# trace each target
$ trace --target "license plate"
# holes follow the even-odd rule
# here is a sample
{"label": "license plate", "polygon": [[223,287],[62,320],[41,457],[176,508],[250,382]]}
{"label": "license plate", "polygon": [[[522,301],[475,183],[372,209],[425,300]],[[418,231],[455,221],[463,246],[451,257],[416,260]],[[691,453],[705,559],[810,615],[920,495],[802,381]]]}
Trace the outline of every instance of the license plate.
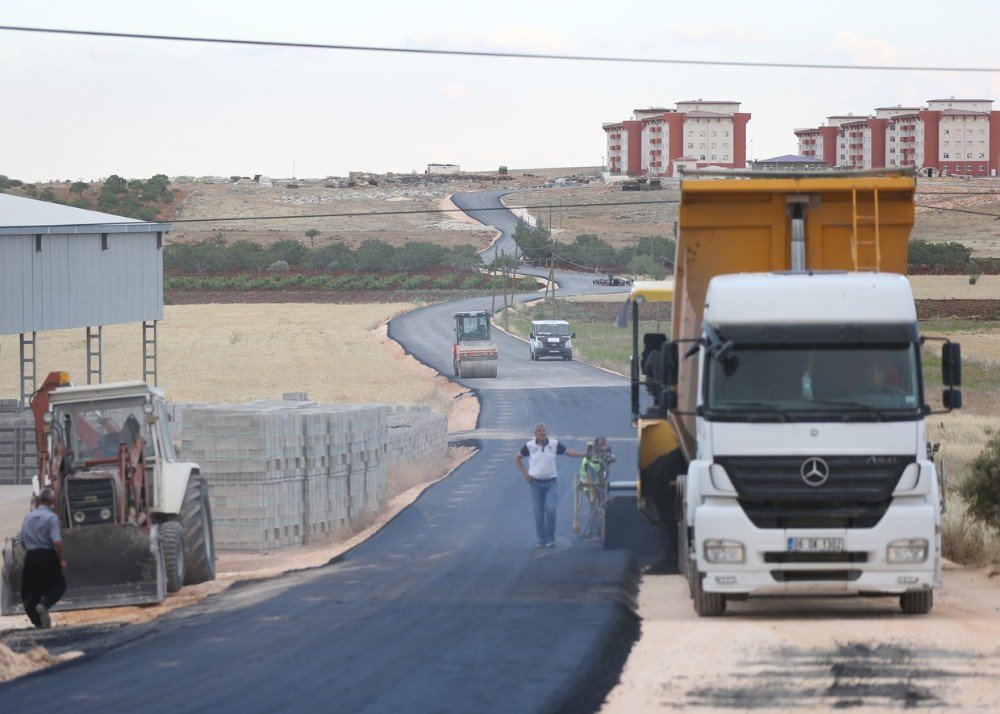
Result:
{"label": "license plate", "polygon": [[813,553],[822,552],[844,552],[844,539],[840,537],[788,537],[787,542],[789,552],[809,552]]}

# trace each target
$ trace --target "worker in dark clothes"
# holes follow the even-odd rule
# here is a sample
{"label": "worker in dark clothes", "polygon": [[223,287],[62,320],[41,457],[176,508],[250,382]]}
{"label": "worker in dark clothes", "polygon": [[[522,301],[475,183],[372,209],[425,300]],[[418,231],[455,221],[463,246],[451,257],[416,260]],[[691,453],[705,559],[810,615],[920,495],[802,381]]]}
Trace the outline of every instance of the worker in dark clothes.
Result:
{"label": "worker in dark clothes", "polygon": [[64,556],[59,520],[55,512],[55,492],[46,486],[38,495],[35,509],[26,516],[22,524],[21,537],[26,552],[21,589],[22,602],[26,613],[36,628],[51,628],[49,611],[63,595],[66,589],[66,583],[63,574],[68,567]]}

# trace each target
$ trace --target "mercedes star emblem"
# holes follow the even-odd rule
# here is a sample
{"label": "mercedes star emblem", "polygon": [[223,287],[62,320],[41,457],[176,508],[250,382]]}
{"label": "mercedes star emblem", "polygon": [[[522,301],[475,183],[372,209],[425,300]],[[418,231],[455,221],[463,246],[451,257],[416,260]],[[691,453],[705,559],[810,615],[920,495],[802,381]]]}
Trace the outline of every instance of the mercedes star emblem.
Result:
{"label": "mercedes star emblem", "polygon": [[812,457],[804,460],[800,468],[800,472],[803,479],[806,484],[813,487],[818,487],[823,485],[828,479],[830,474],[830,470],[827,463],[824,459],[817,457]]}

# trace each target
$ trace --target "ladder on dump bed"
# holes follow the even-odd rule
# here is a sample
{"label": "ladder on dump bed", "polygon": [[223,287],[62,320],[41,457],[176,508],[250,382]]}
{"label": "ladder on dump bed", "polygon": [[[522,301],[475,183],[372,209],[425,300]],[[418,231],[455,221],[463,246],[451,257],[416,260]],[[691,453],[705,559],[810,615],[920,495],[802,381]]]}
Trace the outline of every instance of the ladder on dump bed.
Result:
{"label": "ladder on dump bed", "polygon": [[[880,222],[879,207],[879,191],[877,187],[870,190],[872,210],[872,215],[859,215],[859,193],[866,194],[870,192],[852,188],[852,218],[851,253],[854,271],[860,271],[877,272],[881,270]],[[859,232],[859,227],[863,229],[871,226],[872,232],[863,239]]]}

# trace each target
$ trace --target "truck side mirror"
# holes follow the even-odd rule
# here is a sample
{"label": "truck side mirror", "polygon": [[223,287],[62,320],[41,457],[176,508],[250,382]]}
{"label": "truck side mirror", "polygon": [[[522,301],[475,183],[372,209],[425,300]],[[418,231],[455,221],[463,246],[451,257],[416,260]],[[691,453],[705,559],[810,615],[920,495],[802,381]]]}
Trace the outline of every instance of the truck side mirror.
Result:
{"label": "truck side mirror", "polygon": [[956,387],[961,385],[961,351],[960,344],[952,342],[946,342],[942,347],[941,361],[942,367],[942,380],[944,384],[950,387]]}
{"label": "truck side mirror", "polygon": [[963,403],[961,390],[950,388],[943,391],[942,396],[943,405],[946,409],[951,410],[961,408]]}
{"label": "truck side mirror", "polygon": [[571,332],[571,338],[574,339],[575,339],[577,335],[576,334],[574,331],[572,334]]}
{"label": "truck side mirror", "polygon": [[673,342],[669,342],[664,344],[660,354],[659,376],[660,374],[664,385],[674,385],[678,383],[679,361],[679,349],[677,344]]}

